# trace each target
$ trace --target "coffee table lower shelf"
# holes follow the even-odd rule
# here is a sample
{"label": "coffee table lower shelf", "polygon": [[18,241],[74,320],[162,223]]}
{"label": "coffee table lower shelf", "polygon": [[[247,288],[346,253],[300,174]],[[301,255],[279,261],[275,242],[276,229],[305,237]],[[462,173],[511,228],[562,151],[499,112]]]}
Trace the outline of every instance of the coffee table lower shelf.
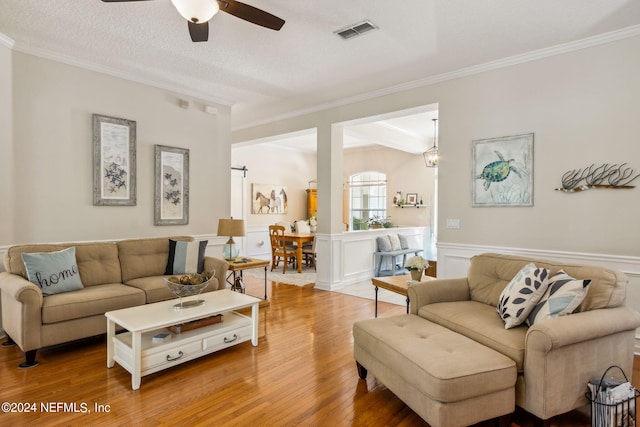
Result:
{"label": "coffee table lower shelf", "polygon": [[[141,340],[141,357],[140,376],[148,375],[222,349],[247,341],[251,340],[253,328],[251,318],[234,312],[224,312],[223,317],[223,322],[179,334],[172,333],[166,328],[142,333]],[[114,360],[130,373],[134,374],[134,362],[135,358],[132,344],[133,338],[131,331],[114,336]],[[161,343],[153,343],[153,336],[161,332],[169,333],[171,338]]]}
{"label": "coffee table lower shelf", "polygon": [[[173,310],[174,300],[166,301],[107,312],[107,367],[112,368],[116,362],[131,374],[132,390],[139,389],[142,376],[157,372],[234,345],[250,340],[253,346],[258,346],[258,316],[260,299],[228,290],[220,290],[199,296],[205,302],[197,307],[177,311]],[[176,334],[169,330],[170,326],[203,319],[222,313],[223,321]],[[235,310],[251,307],[251,316],[239,313]],[[154,336],[160,334],[168,334],[161,342],[154,342]],[[116,334],[116,324],[127,331]]]}

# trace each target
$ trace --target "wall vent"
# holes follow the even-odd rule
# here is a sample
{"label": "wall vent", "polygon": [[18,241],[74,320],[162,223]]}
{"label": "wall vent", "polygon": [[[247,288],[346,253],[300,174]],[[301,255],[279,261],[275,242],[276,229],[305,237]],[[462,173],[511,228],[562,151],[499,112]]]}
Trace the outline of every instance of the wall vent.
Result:
{"label": "wall vent", "polygon": [[368,20],[366,20],[361,22],[344,28],[334,32],[336,34],[342,38],[342,39],[347,40],[352,38],[363,34],[368,32],[372,30],[378,29],[378,27],[374,24]]}

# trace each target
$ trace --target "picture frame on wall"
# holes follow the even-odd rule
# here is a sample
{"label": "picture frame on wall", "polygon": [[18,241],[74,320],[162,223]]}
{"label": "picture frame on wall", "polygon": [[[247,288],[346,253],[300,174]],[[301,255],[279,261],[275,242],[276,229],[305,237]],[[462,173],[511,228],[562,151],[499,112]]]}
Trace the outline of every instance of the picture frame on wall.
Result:
{"label": "picture frame on wall", "polygon": [[501,206],[512,207],[528,207],[533,206],[533,151],[534,133],[479,140],[473,140],[472,171],[472,207],[497,207]]}
{"label": "picture frame on wall", "polygon": [[288,210],[287,187],[282,185],[266,184],[261,184],[253,183],[252,186],[251,207],[252,205],[251,214],[287,214]]}
{"label": "picture frame on wall", "polygon": [[414,204],[412,205],[418,204],[418,200],[417,193],[407,193],[406,195],[406,199],[405,203],[408,204]]}
{"label": "picture frame on wall", "polygon": [[154,145],[155,167],[155,183],[154,216],[155,225],[183,225],[188,224],[189,216],[189,149],[158,145]]}
{"label": "picture frame on wall", "polygon": [[92,114],[93,173],[93,206],[135,206],[137,201],[136,184],[136,122],[131,120],[106,116],[98,114]]}

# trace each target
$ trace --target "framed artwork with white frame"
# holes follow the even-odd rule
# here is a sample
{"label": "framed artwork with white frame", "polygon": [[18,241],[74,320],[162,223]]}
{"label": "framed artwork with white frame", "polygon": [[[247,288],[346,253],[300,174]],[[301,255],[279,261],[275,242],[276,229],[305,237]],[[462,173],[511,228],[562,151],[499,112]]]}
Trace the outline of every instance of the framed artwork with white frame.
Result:
{"label": "framed artwork with white frame", "polygon": [[497,207],[501,206],[512,207],[520,206],[525,207],[533,206],[533,149],[534,133],[473,141],[472,166],[472,207]]}

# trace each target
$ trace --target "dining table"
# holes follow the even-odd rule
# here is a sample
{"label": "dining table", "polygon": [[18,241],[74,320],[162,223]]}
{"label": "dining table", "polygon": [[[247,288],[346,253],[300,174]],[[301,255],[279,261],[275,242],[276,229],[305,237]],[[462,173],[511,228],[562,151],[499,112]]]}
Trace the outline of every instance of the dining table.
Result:
{"label": "dining table", "polygon": [[297,264],[297,272],[302,274],[303,248],[303,244],[309,242],[313,242],[315,234],[311,233],[297,232],[284,232],[284,241],[288,243],[295,243],[297,246],[296,258]]}

